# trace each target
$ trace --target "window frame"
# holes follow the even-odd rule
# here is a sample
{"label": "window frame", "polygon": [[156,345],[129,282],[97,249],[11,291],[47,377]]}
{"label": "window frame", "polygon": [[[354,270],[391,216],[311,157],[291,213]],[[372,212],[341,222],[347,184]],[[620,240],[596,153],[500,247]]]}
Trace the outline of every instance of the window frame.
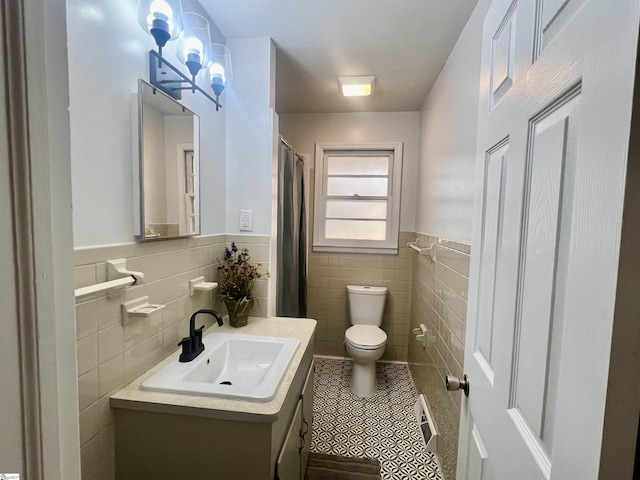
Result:
{"label": "window frame", "polygon": [[[313,252],[358,253],[391,254],[398,254],[403,154],[403,142],[366,142],[360,143],[322,142],[316,144],[315,152],[314,215]],[[325,234],[326,204],[327,199],[335,198],[340,199],[353,199],[353,197],[328,197],[327,192],[327,155],[335,154],[354,155],[379,154],[384,152],[388,154],[392,164],[389,170],[388,180],[386,240],[336,239],[327,239]],[[384,197],[362,197],[358,200],[376,199],[380,201]]]}

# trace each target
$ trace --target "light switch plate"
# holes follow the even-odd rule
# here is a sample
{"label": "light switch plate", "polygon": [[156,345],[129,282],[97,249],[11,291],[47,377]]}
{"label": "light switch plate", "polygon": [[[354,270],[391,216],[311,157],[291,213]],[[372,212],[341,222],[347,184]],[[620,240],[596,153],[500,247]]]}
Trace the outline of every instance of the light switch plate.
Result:
{"label": "light switch plate", "polygon": [[239,229],[241,231],[253,231],[253,210],[240,210],[240,214]]}

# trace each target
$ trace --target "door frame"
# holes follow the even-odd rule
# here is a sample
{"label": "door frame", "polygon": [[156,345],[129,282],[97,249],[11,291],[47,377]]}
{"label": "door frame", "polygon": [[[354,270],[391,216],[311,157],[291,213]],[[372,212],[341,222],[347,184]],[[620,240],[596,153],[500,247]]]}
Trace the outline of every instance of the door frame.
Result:
{"label": "door frame", "polygon": [[0,19],[3,23],[3,59],[6,68],[3,89],[8,105],[3,113],[8,119],[9,162],[11,173],[13,232],[16,252],[3,252],[2,255],[12,255],[16,267],[17,317],[9,320],[18,323],[21,386],[21,412],[9,412],[21,417],[24,430],[24,456],[22,460],[24,477],[31,479],[80,479],[80,455],[75,332],[75,305],[73,291],[73,252],[69,110],[69,90],[66,43],[66,5],[64,0],[13,0],[0,4]]}

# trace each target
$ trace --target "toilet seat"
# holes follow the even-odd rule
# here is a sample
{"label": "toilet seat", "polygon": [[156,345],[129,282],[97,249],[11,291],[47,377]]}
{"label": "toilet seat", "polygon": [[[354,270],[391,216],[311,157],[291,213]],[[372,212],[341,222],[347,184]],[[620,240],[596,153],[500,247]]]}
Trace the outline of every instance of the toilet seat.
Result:
{"label": "toilet seat", "polygon": [[345,330],[345,341],[353,347],[364,350],[374,350],[384,346],[387,340],[387,335],[383,330],[376,326],[372,325],[354,325]]}

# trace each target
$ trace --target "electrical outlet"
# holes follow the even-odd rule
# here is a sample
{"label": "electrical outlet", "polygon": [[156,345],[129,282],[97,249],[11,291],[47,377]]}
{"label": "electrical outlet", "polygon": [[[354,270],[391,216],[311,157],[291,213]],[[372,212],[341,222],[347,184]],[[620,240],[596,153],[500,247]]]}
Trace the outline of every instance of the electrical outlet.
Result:
{"label": "electrical outlet", "polygon": [[253,210],[240,210],[240,214],[239,231],[253,231]]}

